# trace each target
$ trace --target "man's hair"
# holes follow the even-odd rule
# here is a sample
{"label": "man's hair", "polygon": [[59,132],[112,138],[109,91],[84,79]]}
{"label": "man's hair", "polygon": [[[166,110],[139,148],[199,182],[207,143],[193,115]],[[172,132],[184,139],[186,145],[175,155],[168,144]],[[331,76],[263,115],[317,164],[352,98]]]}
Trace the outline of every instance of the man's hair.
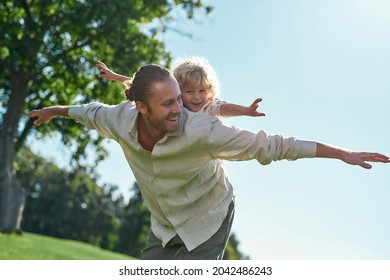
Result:
{"label": "man's hair", "polygon": [[216,72],[215,71],[206,58],[200,57],[191,57],[183,59],[183,58],[176,60],[174,69],[173,73],[181,88],[185,86],[195,87],[202,86],[209,90],[211,94],[211,99],[218,97],[219,93],[219,87],[220,87]]}
{"label": "man's hair", "polygon": [[153,64],[148,64],[141,67],[134,75],[131,80],[125,81],[126,88],[125,93],[128,100],[133,101],[138,101],[142,102],[146,104],[148,98],[152,93],[152,88],[156,82],[163,82],[170,79],[175,79],[172,73],[165,67]]}

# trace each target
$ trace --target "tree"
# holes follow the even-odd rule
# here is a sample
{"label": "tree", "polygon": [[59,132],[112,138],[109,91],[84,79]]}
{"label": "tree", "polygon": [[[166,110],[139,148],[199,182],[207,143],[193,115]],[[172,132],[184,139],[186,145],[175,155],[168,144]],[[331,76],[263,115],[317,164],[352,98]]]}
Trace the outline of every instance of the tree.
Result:
{"label": "tree", "polygon": [[0,70],[0,169],[0,231],[9,232],[21,230],[22,215],[25,202],[25,191],[17,182],[13,165],[15,157],[25,142],[27,136],[34,132],[37,137],[44,137],[54,130],[60,133],[64,144],[71,147],[74,154],[73,167],[83,156],[87,144],[94,144],[98,160],[105,156],[105,152],[101,145],[101,137],[64,119],[57,119],[44,126],[35,128],[31,119],[26,118],[26,111],[56,104],[68,104],[83,103],[97,100],[108,103],[116,103],[124,98],[119,93],[121,87],[96,81],[94,65],[97,59],[102,58],[118,71],[132,74],[141,65],[147,63],[158,63],[168,66],[171,58],[163,43],[158,40],[158,35],[169,27],[169,22],[173,20],[172,13],[174,9],[184,10],[191,19],[195,11],[203,10],[208,14],[212,8],[204,6],[201,0],[115,0],[111,1],[97,0],[18,0],[14,1],[4,0],[0,2]]}
{"label": "tree", "polygon": [[150,213],[143,201],[139,187],[136,181],[133,185],[132,190],[133,194],[130,199],[127,205],[124,209],[120,216],[120,227],[118,231],[118,239],[114,250],[123,253],[139,258],[141,255],[141,251],[145,246],[146,241],[148,234],[150,226]]}
{"label": "tree", "polygon": [[233,232],[230,236],[228,243],[226,247],[225,252],[223,258],[225,260],[244,260],[249,259],[249,256],[246,255],[242,253],[239,249],[239,242],[236,236]]}
{"label": "tree", "polygon": [[18,182],[26,187],[27,201],[24,217],[23,227],[26,231],[52,236],[69,239],[84,241],[103,248],[112,249],[115,245],[115,241],[112,237],[117,234],[115,225],[120,223],[120,216],[125,206],[122,196],[116,194],[117,187],[109,185],[98,186],[95,178],[81,169],[69,171],[62,169],[41,157],[34,154],[27,148],[23,148],[17,156],[18,165],[16,166]]}

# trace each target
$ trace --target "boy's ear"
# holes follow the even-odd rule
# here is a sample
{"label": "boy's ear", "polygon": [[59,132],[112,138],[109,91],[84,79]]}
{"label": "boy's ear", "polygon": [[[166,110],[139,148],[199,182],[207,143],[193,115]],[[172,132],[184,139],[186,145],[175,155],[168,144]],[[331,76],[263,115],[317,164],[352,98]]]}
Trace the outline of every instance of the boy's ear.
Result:
{"label": "boy's ear", "polygon": [[144,103],[140,101],[136,101],[136,107],[138,111],[142,114],[146,114],[148,112],[148,108],[147,107]]}

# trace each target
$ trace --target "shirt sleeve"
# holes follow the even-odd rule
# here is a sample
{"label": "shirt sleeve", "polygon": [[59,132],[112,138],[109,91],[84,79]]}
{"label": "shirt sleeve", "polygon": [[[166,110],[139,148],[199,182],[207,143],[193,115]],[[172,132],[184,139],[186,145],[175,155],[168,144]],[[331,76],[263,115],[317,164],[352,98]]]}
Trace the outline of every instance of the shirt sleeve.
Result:
{"label": "shirt sleeve", "polygon": [[254,133],[236,128],[232,126],[228,126],[216,120],[211,127],[209,132],[208,139],[210,154],[215,158],[235,161],[256,159],[260,163],[264,165],[274,161],[286,159],[289,160],[295,160],[301,158],[315,158],[317,143],[312,141],[299,140],[293,137],[286,138],[280,135],[269,135],[265,132],[261,131]]}
{"label": "shirt sleeve", "polygon": [[221,113],[221,109],[222,105],[226,104],[227,102],[218,98],[216,98],[216,99],[208,101],[201,109],[200,111],[205,114],[218,117],[222,117]]}
{"label": "shirt sleeve", "polygon": [[89,128],[97,131],[101,136],[112,139],[116,139],[115,133],[113,131],[112,127],[113,119],[110,113],[111,113],[113,106],[109,106],[104,104],[94,102],[84,105],[71,106],[68,112],[69,118],[75,119],[77,121]]}

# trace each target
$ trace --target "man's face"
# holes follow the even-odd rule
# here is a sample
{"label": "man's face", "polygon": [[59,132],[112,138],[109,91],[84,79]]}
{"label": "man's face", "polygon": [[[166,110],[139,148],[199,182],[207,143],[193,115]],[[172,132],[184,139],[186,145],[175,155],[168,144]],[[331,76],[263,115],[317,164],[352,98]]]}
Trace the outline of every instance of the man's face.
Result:
{"label": "man's face", "polygon": [[145,104],[146,108],[144,116],[145,123],[150,131],[151,132],[156,135],[160,134],[164,134],[167,132],[173,132],[177,130],[179,122],[178,123],[178,118],[182,110],[181,108],[182,104],[180,96],[180,90],[177,82],[173,78],[165,81],[156,83],[152,90],[153,92],[148,98],[147,104]]}

